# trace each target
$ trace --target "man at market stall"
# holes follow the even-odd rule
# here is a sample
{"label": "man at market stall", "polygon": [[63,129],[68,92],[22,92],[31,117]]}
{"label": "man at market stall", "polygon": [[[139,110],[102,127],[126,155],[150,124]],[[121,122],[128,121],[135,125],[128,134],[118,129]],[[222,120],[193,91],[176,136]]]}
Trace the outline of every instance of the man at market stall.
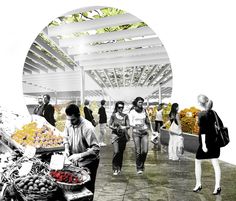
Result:
{"label": "man at market stall", "polygon": [[43,110],[43,117],[53,126],[55,126],[56,119],[55,121],[54,117],[54,107],[49,103],[50,101],[50,96],[47,94],[46,94],[44,95],[43,96],[44,105]]}
{"label": "man at market stall", "polygon": [[94,194],[96,175],[100,157],[99,155],[100,149],[98,141],[95,134],[95,130],[93,125],[89,121],[84,118],[80,116],[80,111],[78,106],[74,104],[68,105],[65,111],[67,118],[68,123],[67,124],[64,131],[64,135],[65,153],[70,161],[75,165],[81,167],[87,167],[90,171],[91,181],[85,184],[85,187],[89,190]]}

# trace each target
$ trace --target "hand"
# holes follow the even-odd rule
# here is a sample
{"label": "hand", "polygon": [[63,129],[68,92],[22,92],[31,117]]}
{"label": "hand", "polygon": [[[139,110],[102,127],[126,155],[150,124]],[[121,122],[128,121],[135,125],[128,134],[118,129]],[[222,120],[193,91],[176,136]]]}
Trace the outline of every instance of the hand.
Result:
{"label": "hand", "polygon": [[205,154],[208,150],[205,144],[204,146],[203,144],[202,149],[204,153],[205,151]]}
{"label": "hand", "polygon": [[69,157],[68,159],[73,162],[80,161],[82,158],[81,153],[77,153],[79,154],[74,154]]}

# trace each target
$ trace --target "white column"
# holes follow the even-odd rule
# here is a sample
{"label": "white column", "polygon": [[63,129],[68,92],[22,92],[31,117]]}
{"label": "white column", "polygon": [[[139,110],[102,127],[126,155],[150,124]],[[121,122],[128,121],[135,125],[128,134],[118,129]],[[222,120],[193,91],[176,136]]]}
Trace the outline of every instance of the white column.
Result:
{"label": "white column", "polygon": [[158,87],[159,87],[158,93],[159,91],[159,104],[163,103],[162,102],[162,96],[161,89],[161,85],[159,83]]}
{"label": "white column", "polygon": [[80,73],[81,83],[80,94],[80,98],[81,104],[83,104],[85,99],[84,93],[85,89],[85,75],[84,68],[82,65],[80,68],[81,75]]}
{"label": "white column", "polygon": [[55,91],[55,105],[57,105],[57,91]]}

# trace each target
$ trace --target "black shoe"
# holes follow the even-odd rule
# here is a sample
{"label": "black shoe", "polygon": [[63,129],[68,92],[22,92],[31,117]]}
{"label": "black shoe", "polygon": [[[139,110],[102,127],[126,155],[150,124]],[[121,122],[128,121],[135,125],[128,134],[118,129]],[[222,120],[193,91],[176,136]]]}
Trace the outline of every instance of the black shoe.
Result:
{"label": "black shoe", "polygon": [[214,190],[213,195],[219,195],[221,192],[221,187],[219,187],[215,192]]}
{"label": "black shoe", "polygon": [[197,188],[195,188],[194,187],[193,192],[200,192],[202,190],[202,186],[201,185]]}

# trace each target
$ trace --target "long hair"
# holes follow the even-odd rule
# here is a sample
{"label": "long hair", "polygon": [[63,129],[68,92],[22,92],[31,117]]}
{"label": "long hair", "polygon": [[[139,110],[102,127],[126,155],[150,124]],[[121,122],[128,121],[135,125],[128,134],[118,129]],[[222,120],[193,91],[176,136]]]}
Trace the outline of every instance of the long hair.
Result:
{"label": "long hair", "polygon": [[124,106],[124,102],[123,101],[119,101],[115,103],[115,107],[113,113],[116,113],[118,110],[118,105],[120,104]]}
{"label": "long hair", "polygon": [[169,117],[171,122],[171,124],[174,120],[177,125],[178,125],[178,123],[176,119],[177,111],[178,113],[177,109],[179,105],[177,104],[179,103],[173,103],[171,107],[171,112],[170,110]]}
{"label": "long hair", "polygon": [[142,101],[144,102],[144,99],[141,97],[136,97],[134,101],[132,102],[133,106],[131,107],[130,111],[136,107],[137,107],[137,102],[141,100]]}

